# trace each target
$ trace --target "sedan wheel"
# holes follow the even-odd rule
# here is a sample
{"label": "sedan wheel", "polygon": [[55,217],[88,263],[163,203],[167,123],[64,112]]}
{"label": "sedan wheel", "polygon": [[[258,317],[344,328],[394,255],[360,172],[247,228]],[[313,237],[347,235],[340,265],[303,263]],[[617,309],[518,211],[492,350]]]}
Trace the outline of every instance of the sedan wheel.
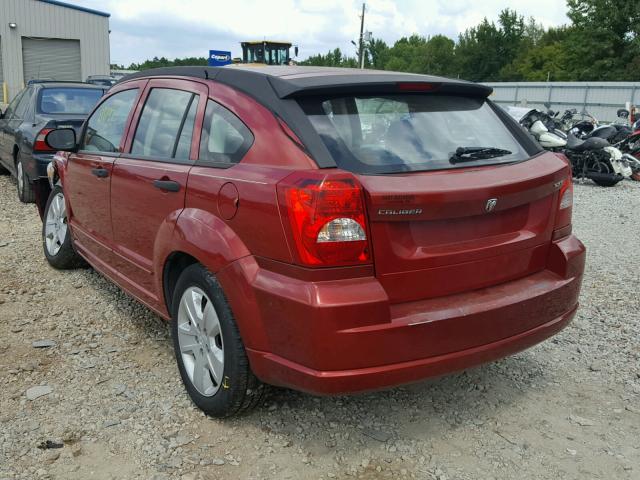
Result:
{"label": "sedan wheel", "polygon": [[23,166],[22,160],[19,157],[16,166],[16,173],[18,196],[20,201],[24,203],[33,203],[35,200],[35,192],[32,184],[30,183]]}
{"label": "sedan wheel", "polygon": [[214,306],[203,290],[197,287],[191,287],[184,292],[181,299],[178,314],[178,340],[185,370],[195,389],[202,395],[208,397],[213,396],[218,390],[223,380],[224,368],[224,346],[220,322]]}
{"label": "sedan wheel", "polygon": [[16,173],[17,181],[18,195],[22,198],[24,190],[24,173],[22,163],[21,161],[17,162]]}

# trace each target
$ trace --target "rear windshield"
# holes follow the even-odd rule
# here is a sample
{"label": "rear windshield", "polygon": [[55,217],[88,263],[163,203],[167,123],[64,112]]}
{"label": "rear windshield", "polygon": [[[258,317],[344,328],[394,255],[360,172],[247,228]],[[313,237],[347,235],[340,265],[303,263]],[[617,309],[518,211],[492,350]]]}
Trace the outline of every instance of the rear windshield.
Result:
{"label": "rear windshield", "polygon": [[373,174],[434,170],[513,162],[528,158],[527,153],[485,99],[445,95],[425,94],[394,94],[374,96],[311,97],[300,100],[300,104],[339,167],[356,173]]}
{"label": "rear windshield", "polygon": [[43,88],[40,93],[38,111],[47,114],[68,114],[87,115],[93,108],[104,92],[102,89],[76,88]]}

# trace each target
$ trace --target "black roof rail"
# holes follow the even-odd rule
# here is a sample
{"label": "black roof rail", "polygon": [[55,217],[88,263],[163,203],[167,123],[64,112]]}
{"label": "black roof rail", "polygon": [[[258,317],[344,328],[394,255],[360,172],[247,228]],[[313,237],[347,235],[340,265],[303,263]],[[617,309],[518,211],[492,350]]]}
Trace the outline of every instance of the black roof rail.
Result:
{"label": "black roof rail", "polygon": [[124,82],[138,78],[179,76],[218,81],[243,90],[239,85],[243,85],[249,89],[248,94],[255,96],[257,92],[252,92],[251,84],[259,88],[266,78],[279,98],[290,98],[303,95],[357,92],[385,93],[398,92],[398,83],[411,83],[415,84],[426,83],[437,85],[439,92],[484,97],[491,95],[492,88],[484,85],[457,79],[452,79],[421,74],[362,69],[326,67],[288,66],[255,66],[234,65],[221,67],[195,66],[169,67],[158,68],[140,71],[121,78],[118,83]]}
{"label": "black roof rail", "polygon": [[80,81],[67,81],[63,80],[45,79],[31,79],[27,81],[27,85],[40,84],[52,83],[73,84],[87,84],[86,82]]}

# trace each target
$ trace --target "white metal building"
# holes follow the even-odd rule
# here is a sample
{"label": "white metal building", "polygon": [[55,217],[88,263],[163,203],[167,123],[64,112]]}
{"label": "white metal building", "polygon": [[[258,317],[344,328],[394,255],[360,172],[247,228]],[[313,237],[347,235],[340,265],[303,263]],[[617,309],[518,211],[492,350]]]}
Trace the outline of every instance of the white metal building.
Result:
{"label": "white metal building", "polygon": [[108,75],[110,70],[109,41],[109,14],[54,0],[0,0],[0,84],[3,88],[0,92],[0,102],[6,103],[17,94],[30,79],[47,79],[71,81],[83,81],[88,75]]}
{"label": "white metal building", "polygon": [[611,122],[616,120],[616,113],[618,109],[627,107],[627,105],[640,105],[640,82],[504,82],[500,83],[486,83],[494,89],[491,99],[501,105],[518,105],[544,109],[544,103],[549,103],[554,111],[576,108],[579,112],[586,111],[595,116],[598,120]]}

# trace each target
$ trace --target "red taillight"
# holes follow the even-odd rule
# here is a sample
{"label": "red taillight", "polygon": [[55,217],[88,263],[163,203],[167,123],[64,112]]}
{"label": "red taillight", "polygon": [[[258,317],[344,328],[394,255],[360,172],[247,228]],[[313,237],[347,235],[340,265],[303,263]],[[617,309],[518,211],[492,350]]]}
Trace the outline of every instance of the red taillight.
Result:
{"label": "red taillight", "polygon": [[298,261],[306,266],[336,266],[362,264],[370,262],[370,256],[362,192],[361,188],[353,176],[349,174],[329,174],[310,172],[293,174],[278,185],[278,191],[288,219]]}
{"label": "red taillight", "polygon": [[558,193],[558,207],[554,230],[554,240],[567,236],[571,233],[572,210],[573,200],[573,185],[571,176],[568,176],[563,182]]}
{"label": "red taillight", "polygon": [[36,137],[34,144],[33,151],[38,152],[51,152],[56,151],[48,146],[45,141],[46,135],[54,129],[50,128],[45,128],[40,131]]}

